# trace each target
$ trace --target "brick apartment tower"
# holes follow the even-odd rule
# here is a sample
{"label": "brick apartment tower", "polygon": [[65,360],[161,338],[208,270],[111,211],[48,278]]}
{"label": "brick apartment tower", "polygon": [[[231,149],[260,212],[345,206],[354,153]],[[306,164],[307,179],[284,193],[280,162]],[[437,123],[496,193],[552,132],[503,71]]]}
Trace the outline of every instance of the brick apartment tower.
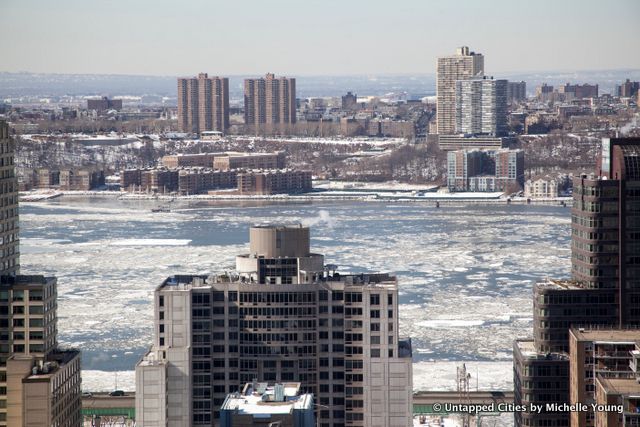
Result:
{"label": "brick apartment tower", "polygon": [[456,81],[469,79],[475,77],[481,77],[484,73],[484,56],[478,53],[470,52],[468,47],[464,46],[457,49],[455,55],[443,57],[439,57],[437,61],[437,84],[436,88],[437,104],[437,133],[441,135],[452,134],[456,134]]}
{"label": "brick apartment tower", "polygon": [[28,276],[19,274],[18,221],[18,197],[14,161],[15,142],[9,136],[9,127],[4,121],[0,121],[0,197],[2,201],[2,245],[3,254],[0,275],[0,427],[25,426],[39,426],[78,427],[82,426],[80,379],[80,353],[76,350],[60,350],[57,346],[57,289],[56,277],[45,277],[40,275]]}
{"label": "brick apartment tower", "polygon": [[229,126],[229,85],[228,78],[216,77],[208,77],[207,73],[201,73],[195,78],[179,78],[177,94],[178,104],[178,123],[180,131],[199,133],[205,131],[215,131],[226,132]]}
{"label": "brick apartment tower", "polygon": [[244,88],[245,124],[256,133],[262,133],[285,132],[290,126],[296,123],[296,82],[294,78],[281,77],[277,78],[272,74],[266,74],[265,78],[253,79],[245,79]]}

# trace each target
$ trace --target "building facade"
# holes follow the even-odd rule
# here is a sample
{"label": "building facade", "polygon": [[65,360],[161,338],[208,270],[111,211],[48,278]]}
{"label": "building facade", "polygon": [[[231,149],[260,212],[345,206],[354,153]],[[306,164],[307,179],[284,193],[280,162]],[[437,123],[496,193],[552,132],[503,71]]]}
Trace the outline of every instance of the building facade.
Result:
{"label": "building facade", "polygon": [[[572,281],[548,281],[534,285],[534,338],[531,353],[532,358],[554,353],[570,356],[570,327],[617,327],[621,329],[640,326],[640,266],[640,241],[640,151],[640,138],[614,139],[605,138],[602,142],[602,150],[597,163],[598,176],[583,176],[575,178],[573,188],[574,201],[572,211]],[[532,413],[515,415],[516,425],[545,426],[567,426],[570,421],[570,412],[556,413],[557,418],[551,419],[546,415]],[[514,358],[514,383],[517,389],[516,396],[526,396],[526,383],[522,377],[524,359]],[[553,395],[552,403],[569,404],[569,399],[563,395]],[[578,381],[585,376],[581,369],[575,369],[571,381]],[[569,388],[569,377],[562,376],[561,390]],[[529,380],[535,385],[542,379],[535,376]],[[584,417],[583,422],[591,422],[593,418]],[[578,425],[585,425],[577,418]]]}
{"label": "building facade", "polygon": [[207,73],[201,73],[195,78],[181,78],[177,79],[178,87],[177,91],[178,113],[178,126],[181,131],[198,133],[206,131],[215,131],[226,132],[229,126],[229,85],[228,78],[218,77],[209,77]]}
{"label": "building facade", "polygon": [[249,125],[256,134],[262,131],[271,132],[284,131],[288,126],[296,123],[296,83],[295,78],[280,77],[276,78],[274,74],[268,73],[265,78],[251,79],[244,79],[244,111],[245,125]]}
{"label": "building facade", "polygon": [[5,275],[19,274],[19,229],[18,206],[18,182],[15,170],[14,160],[15,150],[15,142],[9,135],[9,127],[7,123],[0,120],[0,195],[2,198],[2,203],[0,209],[0,222],[2,226],[0,229],[0,247],[2,251],[0,261],[1,265],[0,274]]}
{"label": "building facade", "polygon": [[312,173],[309,171],[301,171],[281,169],[279,170],[258,170],[242,172],[237,175],[237,186],[239,194],[245,194],[266,195],[282,193],[292,193],[307,192],[312,190]]}
{"label": "building facade", "polygon": [[312,393],[317,404],[318,426],[411,426],[412,373],[410,340],[401,338],[398,329],[398,290],[396,277],[384,274],[339,275],[333,265],[324,265],[324,256],[310,252],[309,228],[300,226],[263,226],[251,228],[249,254],[236,256],[236,272],[205,276],[182,275],[169,277],[155,292],[155,330],[153,347],[136,368],[136,419],[147,427],[166,426],[209,425],[220,418],[220,410],[228,393],[236,393],[246,382],[301,382],[301,393]]}
{"label": "building facade", "polygon": [[514,82],[509,81],[507,84],[507,104],[513,104],[518,102],[525,101],[527,97],[526,92],[526,81]]}
{"label": "building facade", "polygon": [[448,151],[447,156],[447,184],[450,191],[510,191],[523,186],[524,182],[524,152],[520,150],[475,150],[468,150]]}
{"label": "building facade", "polygon": [[456,134],[456,81],[469,79],[474,77],[478,77],[484,75],[484,56],[478,53],[470,52],[468,47],[464,46],[456,49],[456,54],[451,56],[439,57],[437,61],[437,83],[436,88],[437,106],[437,133],[441,135]]}
{"label": "building facade", "polygon": [[[586,411],[575,411],[571,413],[571,427],[594,427],[597,412],[592,409],[591,405],[596,403],[595,389],[597,377],[609,379],[629,379],[634,380],[636,376],[632,368],[634,351],[640,350],[640,329],[595,328],[571,328],[570,333],[570,403],[575,404],[580,403],[588,405]],[[637,418],[640,422],[640,413]],[[636,383],[639,391],[640,386]]]}
{"label": "building facade", "polygon": [[508,131],[507,116],[507,80],[496,80],[484,78],[472,78],[455,82],[455,107],[456,133],[472,135],[504,136]]}
{"label": "building facade", "polygon": [[122,100],[114,99],[110,99],[106,97],[103,97],[99,99],[91,99],[87,100],[87,109],[90,110],[102,111],[111,110],[118,110],[118,111],[122,109]]}

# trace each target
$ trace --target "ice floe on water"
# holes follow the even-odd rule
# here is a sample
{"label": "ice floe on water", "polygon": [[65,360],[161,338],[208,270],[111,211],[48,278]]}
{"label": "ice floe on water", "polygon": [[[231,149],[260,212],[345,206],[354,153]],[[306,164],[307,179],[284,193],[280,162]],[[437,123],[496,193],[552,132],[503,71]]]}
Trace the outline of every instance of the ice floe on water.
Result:
{"label": "ice floe on water", "polygon": [[413,204],[349,202],[293,203],[227,202],[175,205],[169,213],[151,213],[154,202],[61,197],[44,203],[21,205],[21,261],[23,273],[58,276],[59,341],[83,349],[84,385],[99,384],[98,377],[108,378],[113,371],[130,371],[151,342],[153,316],[152,295],[155,288],[170,274],[192,273],[203,274],[233,268],[236,254],[248,251],[248,227],[254,223],[310,221],[313,251],[324,254],[328,263],[338,264],[340,272],[385,271],[397,274],[399,281],[401,335],[413,337],[416,387],[430,377],[430,384],[445,387],[449,375],[455,376],[455,363],[477,363],[493,372],[490,384],[510,384],[512,370],[500,367],[510,365],[513,338],[530,335],[532,320],[532,283],[545,277],[566,277],[569,273],[570,214],[567,208],[547,206],[462,206],[437,209]]}

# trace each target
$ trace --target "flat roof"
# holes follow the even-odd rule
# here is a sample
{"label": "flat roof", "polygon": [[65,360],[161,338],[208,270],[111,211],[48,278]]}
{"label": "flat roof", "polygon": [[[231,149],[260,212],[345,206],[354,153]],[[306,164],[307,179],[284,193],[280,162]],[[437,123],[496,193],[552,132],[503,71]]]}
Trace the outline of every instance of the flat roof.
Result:
{"label": "flat roof", "polygon": [[252,415],[255,417],[283,414],[291,414],[295,410],[313,409],[313,396],[310,394],[297,394],[300,387],[300,383],[285,383],[280,385],[283,387],[283,400],[273,400],[275,396],[275,386],[269,386],[264,383],[258,383],[256,391],[251,387],[245,387],[246,392],[242,393],[236,393],[228,395],[220,410],[233,411],[238,414],[245,415]]}
{"label": "flat roof", "polygon": [[588,289],[583,285],[576,281],[561,279],[544,279],[544,280],[535,284],[536,287],[547,289],[570,290],[584,289]]}
{"label": "flat roof", "polygon": [[640,383],[634,378],[605,378],[598,374],[597,380],[608,394],[619,394],[630,395],[630,397],[635,397],[640,398]]}
{"label": "flat roof", "polygon": [[640,344],[640,328],[636,329],[591,329],[587,327],[583,328],[572,327],[570,331],[579,341],[599,341],[622,344],[624,343],[635,344]]}
{"label": "flat roof", "polygon": [[540,352],[535,348],[534,339],[517,339],[515,342],[519,350],[523,357],[530,359],[541,360],[568,360],[568,355],[563,353],[550,353]]}

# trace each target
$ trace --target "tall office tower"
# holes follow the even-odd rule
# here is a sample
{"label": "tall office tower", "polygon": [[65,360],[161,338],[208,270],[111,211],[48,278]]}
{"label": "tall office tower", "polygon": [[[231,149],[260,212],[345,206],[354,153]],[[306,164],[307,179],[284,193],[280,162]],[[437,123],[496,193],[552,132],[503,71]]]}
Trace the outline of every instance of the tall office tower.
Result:
{"label": "tall office tower", "polygon": [[513,82],[509,81],[507,85],[507,103],[511,104],[526,100],[526,82],[522,81],[518,82]]}
{"label": "tall office tower", "polygon": [[200,73],[197,78],[179,78],[177,95],[178,103],[178,124],[181,131],[188,132],[218,131],[225,132],[229,126],[229,87],[228,78],[214,77],[208,77],[207,73]]}
{"label": "tall office tower", "polygon": [[178,275],[168,278],[155,292],[155,333],[153,346],[136,367],[136,420],[146,426],[209,426],[220,417],[220,409],[228,393],[239,391],[246,382],[301,382],[301,393],[313,393],[318,412],[318,426],[409,426],[412,422],[412,387],[411,340],[400,338],[398,327],[398,288],[396,278],[387,274],[340,275],[333,264],[324,265],[324,256],[310,252],[309,228],[300,226],[257,226],[251,228],[249,254],[236,256],[236,271],[206,276]]}
{"label": "tall office tower", "polygon": [[14,164],[15,142],[9,135],[9,128],[6,122],[0,120],[0,194],[2,201],[0,209],[0,247],[1,251],[0,258],[1,266],[0,275],[14,275],[19,273],[19,237],[18,200],[18,183]]}
{"label": "tall office tower", "polygon": [[507,80],[496,80],[485,78],[473,78],[465,80],[459,80],[455,82],[455,108],[456,132],[462,134],[501,136],[507,134]]}
{"label": "tall office tower", "polygon": [[[574,200],[572,212],[572,281],[549,281],[534,285],[534,339],[527,344],[519,341],[515,342],[514,355],[514,379],[516,403],[529,402],[542,403],[546,402],[569,403],[569,376],[563,373],[569,369],[569,328],[581,326],[615,326],[621,328],[640,325],[640,138],[605,138],[602,142],[602,150],[598,160],[597,174],[590,177],[582,176],[574,179]],[[516,415],[516,425],[569,425],[569,413],[546,413],[539,414],[527,413]],[[536,360],[547,356],[555,362],[553,368],[564,374],[555,376],[548,369],[536,371],[528,368]],[[560,381],[561,394],[550,394],[548,390],[550,381]]]}
{"label": "tall office tower", "polygon": [[269,73],[264,78],[254,79],[245,79],[244,88],[245,124],[253,127],[254,132],[264,131],[271,132],[285,129],[287,125],[296,124],[296,83],[295,78],[277,77]]}
{"label": "tall office tower", "polygon": [[478,53],[470,52],[468,47],[464,46],[457,49],[455,55],[438,58],[437,63],[437,133],[443,135],[456,133],[456,111],[455,107],[456,95],[456,81],[468,79],[484,75],[484,56]]}

